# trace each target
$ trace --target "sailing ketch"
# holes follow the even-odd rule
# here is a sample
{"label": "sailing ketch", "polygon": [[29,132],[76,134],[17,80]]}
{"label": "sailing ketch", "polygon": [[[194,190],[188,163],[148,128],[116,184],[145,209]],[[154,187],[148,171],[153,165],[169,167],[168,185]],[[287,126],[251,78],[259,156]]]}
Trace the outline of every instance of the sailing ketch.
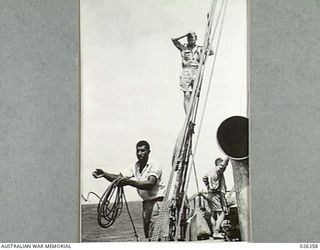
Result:
{"label": "sailing ketch", "polygon": [[[199,72],[196,79],[190,101],[190,107],[187,112],[183,127],[176,141],[173,154],[171,173],[167,185],[167,191],[164,197],[163,205],[161,209],[159,219],[156,223],[155,229],[151,238],[152,241],[167,240],[177,240],[181,241],[186,240],[190,240],[190,236],[187,231],[190,230],[190,221],[188,221],[193,215],[189,204],[194,200],[188,197],[187,193],[192,173],[194,173],[197,187],[197,194],[192,198],[203,197],[205,201],[205,194],[202,193],[197,182],[197,171],[195,157],[197,150],[201,128],[205,115],[205,108],[208,98],[208,94],[211,86],[216,59],[219,52],[220,39],[223,28],[223,24],[228,3],[227,0],[217,1],[219,0],[213,0],[208,13],[203,15],[207,22],[206,27],[202,52],[199,65]],[[209,80],[204,76],[208,69],[207,64],[209,52],[211,48],[216,53],[210,58],[211,64],[211,68]],[[203,88],[204,78],[208,81],[207,88]],[[204,98],[204,105],[200,108],[200,103],[201,97]],[[202,115],[200,111],[202,108]]]}
{"label": "sailing ketch", "polygon": [[[206,61],[211,49],[211,45],[213,42],[216,35],[217,37],[215,50],[217,55],[227,3],[227,1],[223,1],[217,8],[217,1],[213,0],[207,18],[208,22],[200,61],[200,66],[195,83],[195,87],[191,96],[190,106],[188,110],[183,128],[177,140],[173,157],[172,170],[167,188],[167,192],[164,198],[163,206],[161,210],[159,219],[152,237],[152,241],[169,240],[185,240],[186,238],[187,225],[188,213],[188,206],[187,190],[190,180],[191,168],[194,168],[194,173],[196,173],[196,168],[194,160],[194,156],[198,141],[197,139],[193,145],[193,136],[195,132],[195,128],[202,83],[206,64]],[[169,233],[165,232],[164,226],[168,226],[164,223],[165,217],[170,217],[169,228]],[[211,73],[209,81],[211,82],[215,63],[216,55],[214,55],[214,62],[212,66]],[[173,197],[169,198],[171,188],[174,183]],[[198,132],[200,134],[201,123]],[[247,147],[247,145],[241,145],[241,147]],[[215,13],[217,16],[215,19]]]}

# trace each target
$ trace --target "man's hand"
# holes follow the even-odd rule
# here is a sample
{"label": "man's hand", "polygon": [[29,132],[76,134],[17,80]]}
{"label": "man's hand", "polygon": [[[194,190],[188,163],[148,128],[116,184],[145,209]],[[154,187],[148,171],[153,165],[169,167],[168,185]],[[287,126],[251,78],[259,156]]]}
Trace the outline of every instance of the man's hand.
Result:
{"label": "man's hand", "polygon": [[130,184],[130,178],[128,177],[122,177],[122,179],[118,182],[118,186],[126,186]]}
{"label": "man's hand", "polygon": [[101,178],[104,177],[104,171],[101,169],[97,169],[92,173],[93,177],[97,179],[97,178]]}
{"label": "man's hand", "polygon": [[214,55],[213,48],[212,50],[212,45],[209,43],[211,42],[209,42],[207,51],[206,52],[209,56]]}

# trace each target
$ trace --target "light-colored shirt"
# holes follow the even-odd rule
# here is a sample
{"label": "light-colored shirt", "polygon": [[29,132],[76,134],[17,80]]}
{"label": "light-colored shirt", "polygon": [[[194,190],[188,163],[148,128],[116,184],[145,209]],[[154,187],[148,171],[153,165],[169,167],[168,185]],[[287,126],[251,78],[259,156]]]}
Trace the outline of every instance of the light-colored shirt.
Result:
{"label": "light-colored shirt", "polygon": [[155,176],[157,180],[157,181],[154,187],[150,190],[145,190],[137,189],[137,191],[140,196],[143,200],[151,200],[159,197],[163,197],[165,193],[165,187],[162,174],[162,169],[158,163],[153,161],[148,160],[147,164],[146,165],[143,169],[141,173],[140,172],[140,167],[138,163],[132,164],[122,171],[121,172],[122,175],[126,177],[133,178],[138,181],[147,181],[150,176]]}
{"label": "light-colored shirt", "polygon": [[184,44],[183,47],[182,51],[181,49],[182,67],[185,68],[193,68],[197,69],[199,66],[201,55],[202,46],[196,46],[193,48],[192,49],[188,48],[187,44]]}

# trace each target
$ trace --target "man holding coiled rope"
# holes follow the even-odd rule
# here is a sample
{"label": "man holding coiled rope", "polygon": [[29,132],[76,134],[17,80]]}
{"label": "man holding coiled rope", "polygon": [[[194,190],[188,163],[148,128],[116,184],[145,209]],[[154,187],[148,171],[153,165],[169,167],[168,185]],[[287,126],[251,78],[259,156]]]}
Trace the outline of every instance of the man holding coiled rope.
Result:
{"label": "man holding coiled rope", "polygon": [[124,186],[129,185],[137,188],[137,192],[143,200],[143,222],[145,237],[147,238],[151,237],[156,219],[159,214],[160,206],[165,192],[165,188],[162,175],[162,170],[159,164],[150,160],[149,155],[151,151],[149,143],[146,141],[139,141],[136,145],[136,154],[138,161],[126,168],[118,174],[114,174],[108,173],[101,169],[96,169],[92,175],[96,178],[104,178],[111,182],[120,177],[122,177],[118,185]]}

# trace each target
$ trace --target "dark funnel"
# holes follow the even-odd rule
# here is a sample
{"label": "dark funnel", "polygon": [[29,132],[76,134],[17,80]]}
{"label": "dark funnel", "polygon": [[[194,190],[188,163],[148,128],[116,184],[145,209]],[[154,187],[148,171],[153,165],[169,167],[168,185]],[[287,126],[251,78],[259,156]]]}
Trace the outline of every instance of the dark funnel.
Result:
{"label": "dark funnel", "polygon": [[227,155],[231,158],[236,159],[244,159],[248,157],[248,118],[240,116],[233,116],[223,121],[220,125],[217,131],[217,139],[220,146],[223,151]]}

